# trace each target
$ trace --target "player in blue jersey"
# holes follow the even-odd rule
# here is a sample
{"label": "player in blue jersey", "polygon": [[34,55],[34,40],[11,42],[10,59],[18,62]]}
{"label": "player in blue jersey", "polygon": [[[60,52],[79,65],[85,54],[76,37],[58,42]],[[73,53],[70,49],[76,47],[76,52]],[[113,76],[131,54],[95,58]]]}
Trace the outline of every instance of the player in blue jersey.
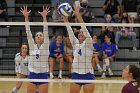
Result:
{"label": "player in blue jersey", "polygon": [[101,48],[100,50],[100,45],[99,45],[97,40],[98,40],[96,35],[93,35],[92,37],[93,41],[93,45],[94,49],[93,51],[92,64],[94,69],[95,65],[96,64],[99,72],[102,72],[102,69],[99,63],[99,58],[100,52]]}
{"label": "player in blue jersey", "polygon": [[[78,35],[78,39],[76,38],[72,29],[71,26],[66,26],[69,36],[73,49],[73,55],[74,57],[72,65],[72,79],[83,80],[93,80],[95,79],[92,65],[91,64],[92,56],[94,47],[93,49],[93,42],[91,37],[87,29],[86,30],[86,26],[81,26],[81,27],[80,31]],[[70,93],[80,93],[81,88],[83,85],[83,89],[84,93],[93,93],[94,89],[94,84],[92,83],[87,83],[81,82],[83,83],[77,83],[75,82],[70,85]],[[77,6],[73,7],[75,8],[75,13],[79,22],[81,23],[85,23],[84,22],[79,12],[79,7],[75,7]],[[65,16],[64,18],[64,22],[68,22],[68,20]]]}
{"label": "player in blue jersey", "polygon": [[50,54],[49,57],[50,71],[50,78],[53,79],[54,78],[53,73],[54,66],[55,62],[59,62],[59,73],[58,78],[61,79],[62,77],[63,62],[63,58],[64,48],[64,44],[62,40],[63,40],[63,37],[59,35],[55,37],[55,41],[52,42],[49,47]]}
{"label": "player in blue jersey", "polygon": [[101,77],[101,78],[105,78],[106,76],[106,68],[108,71],[110,76],[114,75],[113,74],[113,73],[110,67],[110,62],[113,62],[115,56],[116,50],[117,52],[116,45],[117,44],[112,43],[111,40],[111,36],[112,35],[109,34],[105,35],[105,41],[102,45],[103,57],[103,73]]}
{"label": "player in blue jersey", "polygon": [[[48,62],[49,52],[49,40],[48,31],[48,27],[47,25],[43,25],[44,29],[43,28],[43,32],[37,32],[35,35],[35,40],[34,40],[31,32],[30,27],[27,23],[25,26],[26,28],[27,38],[29,46],[29,54],[30,56],[29,61],[28,68],[30,72],[29,76],[27,77],[30,79],[48,79],[49,66]],[[39,92],[42,93],[48,93],[48,82],[32,82],[28,83],[27,89],[27,93],[35,93],[37,88],[38,90],[39,88]],[[32,10],[28,11],[27,8],[27,6],[23,6],[25,7],[21,8],[21,11],[24,16],[25,20],[25,22],[29,22],[29,15],[31,11]],[[39,12],[39,13],[42,17],[43,18],[43,22],[47,22],[47,18],[46,18],[49,12],[49,8],[47,7],[43,7],[43,12]]]}

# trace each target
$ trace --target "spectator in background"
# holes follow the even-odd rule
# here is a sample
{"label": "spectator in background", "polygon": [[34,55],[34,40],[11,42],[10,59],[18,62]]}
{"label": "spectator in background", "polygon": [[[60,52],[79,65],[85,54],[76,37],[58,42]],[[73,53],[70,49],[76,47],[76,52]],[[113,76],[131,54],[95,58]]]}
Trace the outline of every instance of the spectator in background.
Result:
{"label": "spectator in background", "polygon": [[[136,45],[136,34],[131,27],[121,27],[116,33],[115,41],[117,46],[118,44],[118,43],[121,37],[123,37],[127,38],[132,39],[133,45],[133,50],[137,50]],[[130,23],[131,22],[129,16],[128,18],[128,14],[125,12],[123,12],[121,20],[121,23]]]}
{"label": "spectator in background", "polygon": [[111,42],[111,38],[112,39],[110,34],[106,34],[108,35],[105,35],[105,41],[102,45],[103,57],[102,56],[103,60],[103,73],[101,77],[101,78],[105,78],[106,76],[106,68],[108,71],[110,76],[114,75],[113,74],[113,73],[110,67],[110,62],[113,62],[117,49],[116,50],[116,45],[115,44]]}
{"label": "spectator in background", "polygon": [[[115,43],[115,35],[113,31],[113,27],[109,26],[103,26],[102,29],[100,36],[101,42],[102,44],[104,41],[105,35],[110,34],[112,39],[111,38],[112,41],[111,42]],[[113,23],[114,21],[113,22],[112,18],[110,14],[106,14],[105,19],[105,23]]]}
{"label": "spectator in background", "polygon": [[112,15],[111,16],[115,22],[119,22],[120,14],[121,11],[120,4],[118,1],[119,0],[106,0],[103,6],[103,10],[105,11],[105,15],[108,14]]}
{"label": "spectator in background", "polygon": [[0,0],[0,18],[4,18],[4,19],[7,23],[8,19],[7,6],[7,4],[5,0]]}
{"label": "spectator in background", "polygon": [[[52,16],[53,22],[63,22],[63,16],[58,13],[57,9],[59,6],[59,4],[56,4],[56,6],[53,12]],[[57,26],[53,27],[53,33],[54,37],[56,35],[65,35],[66,37],[66,31],[65,27],[60,26]]]}
{"label": "spectator in background", "polygon": [[102,69],[99,63],[99,59],[100,51],[100,45],[98,44],[98,40],[96,35],[94,35],[92,36],[93,42],[93,46],[94,50],[93,51],[92,64],[92,65],[94,69],[95,65],[97,65],[98,71],[101,72],[102,72]]}
{"label": "spectator in background", "polygon": [[133,24],[134,22],[137,17],[137,12],[138,0],[122,0],[122,11],[126,11],[128,14],[129,17],[130,15],[131,21]]}
{"label": "spectator in background", "polygon": [[122,92],[120,93],[140,93],[140,68],[136,67],[138,66],[131,65],[126,66],[123,70],[122,75],[122,77],[128,81],[128,83],[124,85],[123,89],[122,87]]}
{"label": "spectator in background", "polygon": [[61,80],[62,76],[63,62],[63,57],[64,49],[64,45],[62,39],[63,41],[63,37],[59,35],[55,37],[55,41],[50,44],[49,49],[50,53],[49,57],[50,71],[50,78],[53,79],[54,78],[53,74],[54,64],[57,62],[59,62],[59,73],[58,78],[60,78]]}
{"label": "spectator in background", "polygon": [[64,53],[64,57],[65,59],[68,63],[69,72],[69,76],[71,79],[71,73],[72,75],[71,71],[72,73],[71,69],[72,69],[73,55],[73,48],[71,43],[69,37],[66,37],[65,40]]}

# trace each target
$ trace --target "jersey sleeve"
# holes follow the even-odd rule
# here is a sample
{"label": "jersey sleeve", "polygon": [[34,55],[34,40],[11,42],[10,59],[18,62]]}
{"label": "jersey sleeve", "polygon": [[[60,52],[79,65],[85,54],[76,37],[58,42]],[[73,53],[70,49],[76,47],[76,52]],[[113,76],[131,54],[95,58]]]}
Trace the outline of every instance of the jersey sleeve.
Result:
{"label": "jersey sleeve", "polygon": [[18,55],[16,53],[15,58],[15,70],[16,74],[18,71],[19,73],[20,65],[18,58]]}
{"label": "jersey sleeve", "polygon": [[72,46],[72,47],[76,46],[74,45],[80,41],[75,37],[75,36],[71,27],[70,26],[66,26],[69,36]]}
{"label": "jersey sleeve", "polygon": [[86,27],[87,26],[81,26],[82,30],[83,29],[85,37],[86,37],[85,41],[89,48],[93,50],[94,50],[93,43],[93,41]]}
{"label": "jersey sleeve", "polygon": [[48,50],[49,48],[49,38],[48,31],[48,27],[49,26],[45,25],[43,27],[44,41],[44,45],[45,45]]}
{"label": "jersey sleeve", "polygon": [[32,49],[34,44],[34,42],[30,28],[30,26],[29,25],[25,25],[27,37],[28,43],[29,44],[29,48]]}

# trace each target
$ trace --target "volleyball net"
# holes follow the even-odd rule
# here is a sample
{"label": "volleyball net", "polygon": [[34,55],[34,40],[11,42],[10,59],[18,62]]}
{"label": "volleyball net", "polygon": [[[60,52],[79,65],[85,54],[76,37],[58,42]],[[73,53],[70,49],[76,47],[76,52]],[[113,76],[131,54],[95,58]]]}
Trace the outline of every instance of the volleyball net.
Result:
{"label": "volleyball net", "polygon": [[[52,91],[54,86],[56,90],[60,90],[57,93],[68,93],[68,90],[70,85],[69,84],[74,82],[79,83],[83,82],[88,83],[94,83],[96,84],[95,93],[101,93],[105,91],[104,93],[120,93],[122,86],[128,82],[121,78],[121,76],[123,68],[130,64],[140,67],[140,53],[139,49],[140,43],[139,37],[140,35],[139,30],[140,24],[110,23],[63,23],[43,22],[0,22],[0,25],[5,26],[10,26],[9,28],[5,28],[9,30],[6,30],[0,27],[0,34],[1,32],[0,39],[1,37],[0,44],[1,42],[0,57],[0,87],[1,85],[0,92],[3,93],[10,93],[4,90],[6,89],[4,86],[9,84],[9,88],[10,87],[8,91],[10,91],[10,88],[14,87],[16,82],[20,81],[25,82],[49,82],[50,93],[56,93],[56,92],[57,91]],[[24,78],[24,79],[16,77],[15,68],[15,61],[14,63],[15,55],[16,53],[20,52],[20,46],[23,42],[27,42],[26,32],[25,29],[25,25],[30,25],[31,27],[31,32],[35,33],[34,30],[38,31],[42,30],[42,29],[44,25],[48,25],[49,27],[49,31],[51,28],[53,32],[53,28],[57,26],[57,27],[66,26],[85,26],[90,27],[94,30],[93,31],[92,35],[96,34],[99,38],[102,31],[102,26],[114,27],[113,28],[114,34],[122,27],[128,27],[126,28],[132,27],[134,32],[136,33],[136,44],[137,50],[133,50],[133,44],[131,38],[127,39],[126,38],[126,37],[119,41],[118,48],[116,55],[116,56],[110,66],[114,74],[111,77],[107,76],[106,78],[102,79],[100,78],[102,74],[102,72],[98,72],[98,70],[96,66],[95,66],[94,70],[95,80],[72,80],[72,79],[68,77],[69,73],[68,64],[67,60],[64,60],[64,71],[62,71],[63,78],[62,79],[58,79],[57,77],[59,72],[58,67],[54,67],[54,74],[55,78],[53,79],[32,79]],[[101,65],[101,69],[103,67],[102,60],[102,56],[100,55],[99,60],[99,64]],[[98,40],[100,44],[100,48],[102,46],[101,42],[100,37]],[[26,90],[21,89],[21,92],[18,93],[25,93],[25,91]],[[53,40],[53,33],[50,37],[50,42],[52,38]],[[58,66],[58,62],[57,64],[54,66]],[[25,89],[26,84],[25,86],[24,84],[24,89]],[[65,87],[66,85],[66,89],[64,89]]]}

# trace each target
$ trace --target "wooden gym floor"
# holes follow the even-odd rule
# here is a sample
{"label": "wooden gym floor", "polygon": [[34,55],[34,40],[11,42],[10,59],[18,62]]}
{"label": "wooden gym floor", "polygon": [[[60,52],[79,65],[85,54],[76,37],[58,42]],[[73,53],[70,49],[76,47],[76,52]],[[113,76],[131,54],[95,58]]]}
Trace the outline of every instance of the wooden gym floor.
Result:
{"label": "wooden gym floor", "polygon": [[[108,84],[102,83],[98,84],[95,84],[95,89],[94,93],[121,93],[121,90],[124,84],[116,84],[112,83],[114,84],[110,83]],[[49,83],[49,92],[47,93],[69,93],[69,91],[70,83]],[[12,88],[15,87],[16,82],[10,82],[0,81],[0,93],[11,93]],[[19,93],[26,93],[26,88],[27,82],[24,82],[21,88],[18,92]],[[123,79],[120,77],[115,77],[111,78],[107,78],[106,80],[115,80],[115,79],[119,80]],[[80,93],[83,93],[82,88]],[[101,78],[96,78],[99,79]],[[3,76],[2,78],[4,78]]]}

